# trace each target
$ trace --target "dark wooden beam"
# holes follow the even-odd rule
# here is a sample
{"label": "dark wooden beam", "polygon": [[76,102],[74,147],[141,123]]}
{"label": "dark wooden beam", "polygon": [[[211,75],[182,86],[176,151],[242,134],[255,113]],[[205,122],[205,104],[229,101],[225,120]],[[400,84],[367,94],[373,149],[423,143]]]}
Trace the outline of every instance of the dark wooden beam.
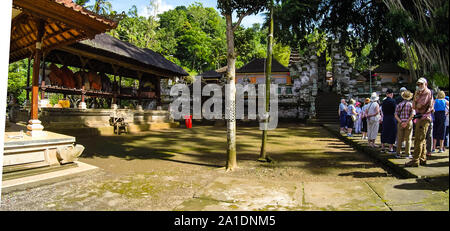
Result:
{"label": "dark wooden beam", "polygon": [[[81,31],[84,31],[88,34],[94,35],[116,27],[118,23],[107,19],[105,20],[102,16],[95,15],[99,20],[93,18],[89,15],[85,15],[81,13],[81,9],[75,10],[71,8],[67,7],[62,4],[54,2],[41,0],[14,0],[13,5],[19,8],[23,11],[33,15],[33,16],[40,17],[45,19],[50,18],[61,22],[71,27],[76,28]],[[110,24],[104,23],[106,22]]]}

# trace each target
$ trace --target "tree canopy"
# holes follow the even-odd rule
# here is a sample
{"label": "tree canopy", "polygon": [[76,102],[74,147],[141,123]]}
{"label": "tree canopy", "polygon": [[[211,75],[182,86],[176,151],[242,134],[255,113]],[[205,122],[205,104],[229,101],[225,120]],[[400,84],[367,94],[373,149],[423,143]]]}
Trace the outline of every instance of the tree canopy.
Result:
{"label": "tree canopy", "polygon": [[[448,39],[449,28],[448,24],[449,2],[445,0],[350,0],[345,1],[333,0],[282,0],[275,6],[275,35],[278,40],[293,47],[304,47],[308,42],[307,36],[316,30],[322,33],[326,33],[330,45],[336,42],[352,54],[358,63],[357,67],[365,67],[364,60],[371,60],[372,65],[384,63],[399,63],[409,57],[410,66],[418,68],[419,74],[426,75],[439,82],[438,76],[446,76],[447,81],[449,76]],[[448,86],[448,82],[443,85]]]}

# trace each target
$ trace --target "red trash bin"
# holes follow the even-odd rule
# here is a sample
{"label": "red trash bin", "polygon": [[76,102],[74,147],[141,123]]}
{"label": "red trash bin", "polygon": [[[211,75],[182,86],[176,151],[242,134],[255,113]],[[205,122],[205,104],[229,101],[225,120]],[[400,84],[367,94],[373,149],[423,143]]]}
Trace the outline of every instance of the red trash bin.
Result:
{"label": "red trash bin", "polygon": [[186,115],[185,118],[185,122],[186,128],[192,128],[192,115]]}

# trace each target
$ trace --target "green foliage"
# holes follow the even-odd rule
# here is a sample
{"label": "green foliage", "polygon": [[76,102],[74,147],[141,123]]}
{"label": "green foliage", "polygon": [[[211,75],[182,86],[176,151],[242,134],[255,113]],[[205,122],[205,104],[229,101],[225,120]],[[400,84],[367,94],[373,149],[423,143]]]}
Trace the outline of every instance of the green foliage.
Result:
{"label": "green foliage", "polygon": [[288,46],[286,46],[281,43],[275,43],[273,49],[273,57],[281,64],[287,67],[289,65],[290,53],[290,47]]}
{"label": "green foliage", "polygon": [[390,1],[386,0],[390,10],[387,16],[388,20],[387,26],[403,36],[416,50],[419,60],[418,64],[422,73],[435,73],[437,68],[441,74],[449,75],[449,25],[448,21],[449,11],[449,0],[440,0],[432,1],[428,0],[420,1],[401,1],[402,5],[397,1]]}
{"label": "green foliage", "polygon": [[256,14],[267,7],[267,1],[261,0],[218,0],[217,3],[217,8],[225,15],[230,15],[234,12],[237,13],[238,17],[242,15]]}
{"label": "green foliage", "polygon": [[442,73],[438,72],[433,72],[435,73],[430,74],[430,78],[436,86],[440,87],[441,88],[449,88],[449,76],[446,75]]}
{"label": "green foliage", "polygon": [[225,57],[226,48],[225,23],[222,17],[212,8],[205,7],[200,3],[196,3],[186,7],[178,7],[173,10],[170,10],[158,15],[160,24],[158,28],[157,37],[159,37],[161,44],[161,48],[160,52],[166,56],[171,56],[176,59],[181,66],[190,73],[198,73],[218,68],[226,64],[226,60],[221,57]]}
{"label": "green foliage", "polygon": [[49,103],[52,105],[58,104],[59,100],[60,100],[64,99],[64,95],[62,94],[55,93],[51,93],[49,96]]}
{"label": "green foliage", "polygon": [[[292,46],[292,47],[305,46],[308,42],[304,39],[307,34],[314,32],[314,22],[317,18],[318,9],[320,1],[316,0],[282,0],[281,3],[274,6],[274,34],[278,41],[282,42],[284,44]],[[269,20],[266,14],[266,26]]]}
{"label": "green foliage", "polygon": [[26,89],[27,69],[28,61],[25,59],[18,61],[9,65],[8,82],[8,95],[10,95],[14,97],[18,100],[17,103],[21,105],[22,105],[26,98],[26,92],[25,87]]}
{"label": "green foliage", "polygon": [[346,1],[334,0],[315,0],[311,1],[303,0],[282,0],[276,7],[275,14],[275,35],[278,40],[293,47],[305,47],[321,35],[325,35],[330,43],[338,42],[338,46],[351,52],[353,58],[361,56],[361,52],[368,44],[372,44],[373,49],[370,58],[374,61],[371,63],[396,62],[402,59],[401,47],[396,41],[398,37],[398,33],[391,28],[386,27],[388,10],[383,1],[361,0],[350,0]]}
{"label": "green foliage", "polygon": [[149,18],[141,17],[137,16],[137,10],[136,6],[132,6],[128,13],[128,15],[121,20],[116,29],[108,32],[113,36],[119,39],[130,43],[138,47],[151,49],[158,52],[161,48],[160,47],[160,43],[158,39],[156,30],[159,25],[157,21],[154,17],[150,16]]}
{"label": "green foliage", "polygon": [[240,68],[247,63],[256,58],[265,58],[267,50],[267,33],[268,35],[267,29],[260,28],[259,24],[256,24],[251,27],[246,29],[239,27],[236,29],[234,38],[235,42],[235,47],[237,55],[236,68]]}
{"label": "green foliage", "polygon": [[369,56],[372,50],[372,44],[366,44],[366,46],[361,50],[361,54],[355,57],[354,58],[354,68],[360,71],[364,71],[369,69],[372,63],[371,64],[370,58]]}
{"label": "green foliage", "polygon": [[[187,7],[181,6],[158,15],[158,20],[152,16],[147,18],[138,16],[136,7],[134,6],[130,9],[128,13],[120,22],[117,28],[109,33],[113,36],[142,48],[147,48],[160,53],[169,60],[180,66],[188,72],[193,75],[207,71],[217,69],[227,64],[226,55],[226,27],[224,18],[213,8],[205,7],[200,3],[195,3]],[[237,56],[236,65],[237,69],[255,58],[261,58],[266,56],[267,48],[267,29],[258,24],[256,24],[249,28],[238,27],[235,33],[235,49]],[[289,48],[280,44],[275,44],[274,49],[274,56],[287,65],[289,57]]]}
{"label": "green foliage", "polygon": [[449,76],[441,72],[440,71],[438,66],[436,65],[434,65],[431,70],[431,71],[424,74],[425,77],[431,81],[434,86],[435,87],[444,88],[448,88],[449,86]]}
{"label": "green foliage", "polygon": [[77,5],[84,6],[82,7],[86,6],[86,3],[90,1],[88,0],[76,0],[74,1]]}

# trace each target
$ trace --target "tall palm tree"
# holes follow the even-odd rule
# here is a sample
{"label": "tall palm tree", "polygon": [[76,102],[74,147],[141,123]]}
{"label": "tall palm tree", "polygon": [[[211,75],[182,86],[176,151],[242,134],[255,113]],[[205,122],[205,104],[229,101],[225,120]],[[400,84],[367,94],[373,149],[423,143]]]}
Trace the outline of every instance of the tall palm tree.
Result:
{"label": "tall palm tree", "polygon": [[[94,5],[90,5],[86,8],[100,15],[109,16],[112,11],[112,5],[110,1],[106,0],[95,0],[95,1]],[[90,1],[88,0],[76,0],[85,4]]]}

